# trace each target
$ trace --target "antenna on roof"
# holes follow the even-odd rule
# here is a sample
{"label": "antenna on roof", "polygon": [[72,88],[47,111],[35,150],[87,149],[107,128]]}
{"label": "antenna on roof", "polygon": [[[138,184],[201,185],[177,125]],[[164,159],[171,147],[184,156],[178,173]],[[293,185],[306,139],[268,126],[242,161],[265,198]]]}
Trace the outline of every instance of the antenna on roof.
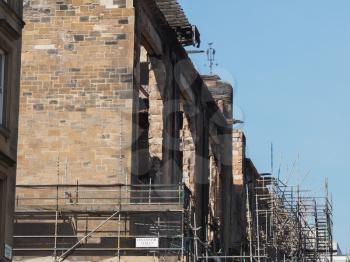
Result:
{"label": "antenna on roof", "polygon": [[210,71],[210,75],[213,75],[213,70],[214,66],[218,66],[218,65],[215,61],[216,50],[213,47],[213,42],[209,43],[208,42],[208,47],[209,46],[207,50],[207,57],[209,64]]}
{"label": "antenna on roof", "polygon": [[[271,170],[271,174],[274,174],[274,151],[273,142],[271,142],[270,149],[270,159],[271,163],[270,164]],[[278,178],[279,180],[279,177]]]}

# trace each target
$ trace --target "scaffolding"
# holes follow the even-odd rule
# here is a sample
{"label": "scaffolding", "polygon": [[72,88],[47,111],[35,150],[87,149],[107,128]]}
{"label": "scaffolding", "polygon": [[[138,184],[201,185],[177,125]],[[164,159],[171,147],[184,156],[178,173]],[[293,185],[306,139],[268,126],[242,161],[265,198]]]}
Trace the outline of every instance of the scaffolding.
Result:
{"label": "scaffolding", "polygon": [[332,211],[332,204],[329,198],[327,181],[325,187],[325,196],[310,196],[311,191],[301,189],[300,186],[291,186],[284,183],[279,179],[268,174],[264,174],[259,177],[252,186],[246,186],[247,214],[248,231],[247,234],[249,247],[244,255],[248,254],[250,258],[236,261],[256,261],[260,262],[271,261],[282,261],[295,262],[299,261],[312,262],[316,261],[333,262]]}
{"label": "scaffolding", "polygon": [[15,227],[15,245],[14,252],[15,256],[53,256],[55,261],[63,261],[69,256],[110,256],[114,257],[137,256],[178,257],[180,261],[184,261],[184,246],[188,243],[186,239],[184,219],[188,219],[190,193],[184,185],[155,185],[151,183],[147,185],[81,185],[77,184],[73,185],[17,185],[16,198]]}
{"label": "scaffolding", "polygon": [[[15,238],[14,256],[53,256],[56,262],[60,262],[71,256],[95,256],[124,258],[130,256],[152,256],[164,261],[171,257],[178,261],[194,262],[199,261],[221,261],[268,262],[272,261],[303,262],[333,262],[332,205],[328,193],[328,186],[326,182],[325,197],[310,196],[310,191],[302,189],[298,186],[291,186],[268,174],[263,174],[246,183],[245,188],[246,239],[242,239],[241,254],[224,254],[216,251],[208,239],[199,239],[197,232],[202,228],[196,224],[196,216],[193,197],[185,185],[157,185],[150,183],[146,185],[126,185],[122,184],[106,185],[67,185],[17,185],[15,221]],[[137,244],[143,241],[144,246]]]}

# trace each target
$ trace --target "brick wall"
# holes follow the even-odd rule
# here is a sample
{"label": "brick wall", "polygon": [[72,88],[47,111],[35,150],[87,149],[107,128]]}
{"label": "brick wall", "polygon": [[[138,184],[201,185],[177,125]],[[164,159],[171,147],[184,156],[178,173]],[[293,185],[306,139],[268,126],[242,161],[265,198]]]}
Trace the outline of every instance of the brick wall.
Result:
{"label": "brick wall", "polygon": [[25,1],[24,18],[27,25],[24,31],[23,47],[19,139],[18,170],[18,184],[38,184],[73,183],[85,183],[105,184],[130,181],[131,165],[132,122],[133,100],[134,11],[131,0],[64,0],[58,1],[46,0]]}

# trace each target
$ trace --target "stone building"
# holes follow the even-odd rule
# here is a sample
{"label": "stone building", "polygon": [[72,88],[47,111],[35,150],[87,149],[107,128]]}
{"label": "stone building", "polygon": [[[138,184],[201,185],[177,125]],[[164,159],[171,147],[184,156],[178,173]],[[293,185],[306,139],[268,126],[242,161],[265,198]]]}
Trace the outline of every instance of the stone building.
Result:
{"label": "stone building", "polygon": [[236,254],[248,253],[248,238],[247,234],[248,230],[247,211],[247,202],[251,208],[255,205],[253,194],[256,190],[258,182],[261,177],[251,160],[246,157],[246,138],[244,133],[240,130],[234,129],[232,136],[232,164],[233,186],[233,192],[231,206],[232,204],[232,213],[231,217],[234,218],[231,229],[234,233],[232,238],[231,247],[231,253]]}
{"label": "stone building", "polygon": [[163,261],[174,261],[197,258],[210,250],[211,254],[234,254],[237,239],[235,231],[245,223],[236,221],[245,212],[234,207],[243,185],[244,144],[232,139],[232,86],[216,77],[199,75],[183,47],[200,44],[199,30],[190,23],[176,0],[24,0],[24,18],[27,25],[24,31],[22,65],[15,235],[15,255],[17,261],[25,261],[31,257],[43,262],[44,256],[52,256],[60,261],[67,259],[97,261],[117,256],[120,261],[146,261],[146,256]]}
{"label": "stone building", "polygon": [[21,51],[21,32],[24,24],[22,20],[22,5],[21,1],[11,0],[2,0],[0,3],[0,261],[9,261],[12,256],[12,249],[13,243],[12,238],[13,226],[14,194],[16,179],[17,136],[18,122],[19,100],[20,59]]}

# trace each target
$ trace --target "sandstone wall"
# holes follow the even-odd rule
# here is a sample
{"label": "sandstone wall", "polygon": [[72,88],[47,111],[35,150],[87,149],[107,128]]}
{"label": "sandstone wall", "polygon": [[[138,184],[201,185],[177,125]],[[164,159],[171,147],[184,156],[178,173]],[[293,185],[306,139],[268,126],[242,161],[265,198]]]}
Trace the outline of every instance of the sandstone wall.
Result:
{"label": "sandstone wall", "polygon": [[134,20],[134,8],[131,0],[63,0],[59,1],[49,0],[29,0],[25,2],[24,15],[26,26],[24,31],[23,62],[21,89],[19,140],[18,169],[18,184],[28,184],[83,183],[105,184],[114,183],[125,183],[130,180],[131,167],[132,121],[133,106]]}
{"label": "sandstone wall", "polygon": [[232,141],[233,155],[232,163],[233,179],[233,185],[234,183],[236,191],[241,191],[243,187],[244,183],[244,172],[245,150],[245,137],[243,132],[238,130],[234,130],[233,133]]}
{"label": "sandstone wall", "polygon": [[[159,22],[161,16],[147,3],[152,1],[137,1],[134,9],[131,1],[119,0],[34,0],[26,2],[25,15],[28,26],[25,34],[23,78],[22,82],[19,169],[19,184],[31,184],[80,183],[104,184],[113,183],[142,183],[154,176],[154,183],[177,184],[184,180],[192,191],[196,222],[196,226],[202,228],[197,232],[203,241],[207,237],[209,196],[211,189],[213,217],[219,217],[220,222],[224,224],[225,233],[212,234],[212,239],[217,238],[225,242],[225,251],[229,249],[228,240],[231,234],[231,188],[232,184],[231,129],[226,121],[232,117],[232,95],[223,94],[225,98],[215,100],[177,40],[175,33]],[[144,84],[141,79],[142,67],[144,62],[148,62],[148,83]],[[131,170],[137,170],[137,176],[130,178]],[[135,223],[145,218],[133,218]],[[143,44],[148,53],[144,55]],[[221,101],[226,103],[223,108]]]}
{"label": "sandstone wall", "polygon": [[239,130],[233,130],[232,139],[232,146],[233,150],[232,155],[232,170],[233,180],[232,191],[231,224],[231,228],[233,233],[231,237],[231,249],[234,254],[240,254],[240,250],[244,239],[245,229],[246,228],[245,219],[246,215],[245,210],[245,189],[244,191],[245,183],[245,148],[246,144],[245,137],[243,131]]}
{"label": "sandstone wall", "polygon": [[231,84],[227,82],[222,81],[219,76],[213,75],[215,76],[202,76],[210,92],[218,106],[220,110],[228,120],[231,120],[233,116],[233,88]]}

